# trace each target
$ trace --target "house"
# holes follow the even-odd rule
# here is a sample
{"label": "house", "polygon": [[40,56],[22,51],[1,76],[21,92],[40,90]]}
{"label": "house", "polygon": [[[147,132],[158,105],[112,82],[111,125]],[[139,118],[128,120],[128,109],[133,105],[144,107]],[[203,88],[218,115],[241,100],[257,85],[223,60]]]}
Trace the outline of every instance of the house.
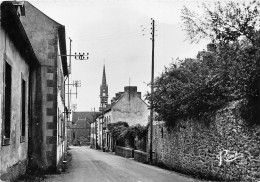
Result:
{"label": "house", "polygon": [[30,99],[34,93],[31,89],[33,85],[33,77],[40,65],[22,24],[20,19],[23,15],[23,6],[18,4],[12,4],[12,2],[2,2],[0,6],[1,10],[0,19],[1,23],[0,34],[0,181],[7,181],[16,180],[21,175],[25,173],[27,169],[28,160],[29,136],[30,124],[32,120],[31,114],[32,104]]}
{"label": "house", "polygon": [[120,121],[123,122],[127,122],[129,126],[132,126],[138,124],[143,125],[143,126],[148,124],[148,119],[150,112],[148,108],[148,105],[142,100],[141,96],[141,92],[137,92],[137,87],[135,86],[128,86],[124,87],[124,92],[120,92],[116,94],[114,98],[112,98],[110,107],[107,108],[99,118],[98,121],[99,136],[100,146],[106,150],[113,150],[114,144],[113,138],[111,136],[106,126],[110,123],[115,123]]}
{"label": "house", "polygon": [[148,106],[141,98],[141,92],[137,92],[137,86],[128,86],[124,87],[124,92],[120,92],[116,93],[115,97],[113,97],[110,104],[108,104],[108,86],[106,80],[105,64],[103,67],[102,83],[100,86],[100,106],[99,111],[101,112],[97,114],[95,118],[91,124],[91,145],[93,148],[105,150],[112,150],[114,143],[106,126],[110,123],[115,123],[120,121],[127,122],[129,126],[138,124],[142,125],[146,125],[148,122],[148,117],[150,113]]}
{"label": "house", "polygon": [[94,110],[94,117],[92,121],[90,123],[91,131],[90,140],[90,144],[91,148],[93,148],[97,149],[98,147],[98,141],[97,137],[98,133],[97,117],[98,119],[101,114],[100,112],[95,112]]}
{"label": "house", "polygon": [[68,75],[67,60],[66,56],[59,56],[62,55],[66,55],[66,48],[65,27],[52,19],[28,2],[24,1],[24,13],[27,15],[21,17],[21,21],[27,35],[32,45],[34,51],[40,63],[40,66],[32,77],[32,87],[30,88],[33,93],[31,99],[32,104],[31,109],[31,118],[29,136],[29,149],[28,153],[30,161],[29,160],[29,165],[34,171],[39,170],[52,172],[58,169],[64,158],[67,146],[66,136],[67,126],[67,118],[66,116],[67,110],[65,106],[65,80]]}
{"label": "house", "polygon": [[91,128],[90,123],[93,122],[93,121],[95,117],[95,113],[90,111],[86,112],[73,112],[72,117],[71,136],[71,141],[70,143],[74,145],[79,145],[79,141],[81,145],[90,145],[90,137],[91,139],[90,133]]}

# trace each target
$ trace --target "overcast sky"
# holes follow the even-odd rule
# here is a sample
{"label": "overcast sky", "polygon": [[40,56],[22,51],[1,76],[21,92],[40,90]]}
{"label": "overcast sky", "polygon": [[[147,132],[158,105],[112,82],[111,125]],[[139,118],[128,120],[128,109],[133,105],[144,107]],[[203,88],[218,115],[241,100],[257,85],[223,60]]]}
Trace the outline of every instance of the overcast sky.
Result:
{"label": "overcast sky", "polygon": [[[174,0],[33,0],[29,2],[39,9],[48,16],[61,24],[65,25],[67,41],[67,52],[69,52],[69,36],[72,40],[72,53],[79,52],[89,53],[89,60],[85,61],[72,59],[72,80],[81,80],[81,86],[78,90],[78,98],[72,97],[74,104],[77,104],[77,111],[89,111],[95,107],[97,111],[100,104],[99,91],[102,78],[103,65],[105,64],[109,98],[109,103],[116,92],[123,91],[124,87],[129,85],[129,78],[131,86],[137,86],[138,90],[144,94],[151,89],[147,86],[151,79],[151,60],[152,44],[150,39],[151,35],[151,18],[155,19],[156,28],[155,47],[155,76],[159,75],[165,66],[169,66],[170,63],[177,58],[194,58],[198,51],[205,49],[206,41],[196,44],[191,44],[186,40],[186,34],[182,31],[180,23],[180,14],[183,4],[193,9],[197,5],[196,1]],[[145,27],[144,37],[141,26]]]}

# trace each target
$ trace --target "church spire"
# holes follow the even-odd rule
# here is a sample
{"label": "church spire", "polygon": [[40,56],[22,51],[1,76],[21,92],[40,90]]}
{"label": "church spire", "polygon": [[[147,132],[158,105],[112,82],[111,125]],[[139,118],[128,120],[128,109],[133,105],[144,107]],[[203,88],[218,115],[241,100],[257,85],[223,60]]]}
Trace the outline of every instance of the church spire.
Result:
{"label": "church spire", "polygon": [[108,102],[108,87],[106,81],[105,64],[103,67],[103,68],[102,84],[100,86],[100,106],[99,111],[102,111],[100,112],[104,111],[107,106]]}
{"label": "church spire", "polygon": [[104,64],[103,69],[103,74],[102,81],[102,85],[107,85],[106,80],[105,66]]}

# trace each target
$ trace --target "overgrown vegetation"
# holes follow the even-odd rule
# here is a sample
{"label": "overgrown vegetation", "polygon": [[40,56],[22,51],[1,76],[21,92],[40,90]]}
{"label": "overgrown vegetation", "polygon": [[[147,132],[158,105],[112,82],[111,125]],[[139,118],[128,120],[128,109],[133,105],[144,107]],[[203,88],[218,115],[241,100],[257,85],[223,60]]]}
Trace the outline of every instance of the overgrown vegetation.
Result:
{"label": "overgrown vegetation", "polygon": [[155,79],[155,90],[153,95],[147,93],[147,100],[153,98],[154,104],[154,108],[158,115],[157,119],[166,121],[167,125],[174,125],[176,119],[189,116],[194,117],[206,117],[219,108],[231,101],[236,100],[244,100],[241,109],[242,116],[247,120],[249,124],[260,124],[259,112],[260,98],[259,98],[260,84],[260,3],[252,0],[249,4],[241,3],[229,2],[224,5],[217,1],[212,7],[203,3],[201,7],[205,13],[201,16],[184,7],[182,13],[183,26],[188,35],[188,39],[193,42],[197,42],[203,38],[210,38],[212,42],[210,52],[204,51],[198,53],[198,60],[187,59],[180,61],[179,65],[172,64],[162,72],[160,76]]}
{"label": "overgrown vegetation", "polygon": [[113,139],[116,143],[114,143],[118,146],[129,147],[141,150],[146,150],[146,143],[147,127],[143,126],[140,125],[140,124],[132,126],[129,126],[128,123],[124,122],[115,122],[117,123],[112,123],[108,124],[108,129]]}

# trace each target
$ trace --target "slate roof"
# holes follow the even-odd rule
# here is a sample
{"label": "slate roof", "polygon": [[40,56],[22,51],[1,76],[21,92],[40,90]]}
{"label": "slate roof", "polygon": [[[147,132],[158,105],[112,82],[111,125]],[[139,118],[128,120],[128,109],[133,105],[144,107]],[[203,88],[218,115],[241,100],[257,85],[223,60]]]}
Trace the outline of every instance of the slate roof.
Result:
{"label": "slate roof", "polygon": [[94,118],[96,117],[93,118],[93,114],[95,117],[98,113],[99,112],[95,112],[95,116],[94,113],[91,111],[87,111],[85,112],[73,112],[72,117],[72,124],[73,122],[72,128],[90,128],[90,123],[92,123]]}
{"label": "slate roof", "polygon": [[[106,113],[110,111],[116,103],[120,101],[124,96],[129,94],[130,93],[127,93],[131,91],[127,91],[126,88],[127,87],[128,87],[127,85],[124,89],[126,90],[124,92],[120,92],[116,93],[115,97],[112,98],[110,106],[109,104],[107,108],[106,107],[104,113]],[[136,88],[136,92],[131,92],[134,93],[136,95],[138,95],[140,93],[141,95],[141,92],[137,92],[137,86]],[[140,100],[141,100],[147,105],[143,100],[141,97]],[[132,86],[130,87],[134,87],[136,86]]]}

